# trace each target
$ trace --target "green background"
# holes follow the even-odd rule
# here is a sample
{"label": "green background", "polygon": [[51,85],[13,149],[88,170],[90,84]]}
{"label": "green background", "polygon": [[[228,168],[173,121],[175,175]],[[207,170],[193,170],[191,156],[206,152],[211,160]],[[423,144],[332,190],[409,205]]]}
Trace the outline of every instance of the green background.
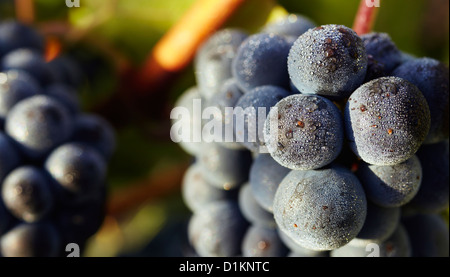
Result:
{"label": "green background", "polygon": [[[125,60],[135,66],[141,65],[154,45],[191,5],[195,0],[81,0],[81,7],[68,9],[62,0],[35,0],[35,23],[37,28],[51,24],[58,26],[66,22],[83,35],[74,40],[67,40],[64,33],[58,34],[65,43],[64,51],[74,56],[84,65],[83,69],[89,78],[81,92],[84,110],[97,112],[96,107],[113,96],[118,85],[117,60]],[[105,227],[90,241],[85,250],[85,256],[169,256],[179,254],[183,238],[183,227],[190,214],[182,201],[179,188],[148,199],[121,211],[119,216],[109,216],[105,221]],[[118,146],[109,166],[108,178],[110,197],[127,193],[144,180],[145,186],[152,186],[146,180],[155,176],[171,174],[170,168],[188,163],[192,158],[171,141],[168,134],[170,122],[168,117],[137,119],[119,106],[105,116],[113,122],[117,129]],[[448,64],[449,56],[449,17],[447,0],[381,0],[381,4],[373,31],[387,32],[401,50],[416,56],[426,56],[435,58]],[[360,0],[318,0],[314,1],[298,0],[248,0],[226,24],[226,26],[239,27],[254,33],[269,19],[281,14],[279,6],[292,13],[304,14],[318,24],[341,24],[352,27]],[[168,96],[163,103],[149,101],[148,110],[164,104],[168,109],[183,91],[196,84],[191,63],[186,69],[182,71],[165,92]],[[0,1],[0,19],[15,17],[14,1]]]}

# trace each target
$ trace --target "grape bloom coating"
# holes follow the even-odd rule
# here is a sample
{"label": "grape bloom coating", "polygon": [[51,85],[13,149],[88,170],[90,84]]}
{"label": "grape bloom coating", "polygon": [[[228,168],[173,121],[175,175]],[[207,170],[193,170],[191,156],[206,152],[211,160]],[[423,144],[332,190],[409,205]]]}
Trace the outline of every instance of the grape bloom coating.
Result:
{"label": "grape bloom coating", "polygon": [[299,91],[305,94],[313,94],[324,95],[337,98],[346,97],[364,81],[367,69],[367,58],[363,42],[359,36],[352,30],[346,26],[330,24],[310,29],[299,37],[294,43],[290,50],[288,58],[288,72],[292,82]]}
{"label": "grape bloom coating", "polygon": [[426,138],[430,127],[430,111],[426,100],[421,92],[416,86],[405,80],[397,77],[382,77],[364,84],[351,94],[345,108],[345,126],[350,145],[356,154],[367,163],[375,165],[391,165],[401,163],[414,155]]}
{"label": "grape bloom coating", "polygon": [[295,170],[299,170],[318,169],[330,163],[338,156],[341,151],[344,137],[342,117],[338,108],[329,100],[321,96],[296,94],[287,97],[280,101],[275,106],[276,109],[271,110],[264,126],[264,136],[268,150],[272,157],[282,166]]}
{"label": "grape bloom coating", "polygon": [[346,169],[338,167],[318,170],[293,170],[281,182],[275,196],[273,209],[275,220],[279,228],[300,245],[306,248],[317,251],[332,250],[343,246],[355,238],[362,228],[365,221],[367,210],[367,202],[363,188],[356,176]]}

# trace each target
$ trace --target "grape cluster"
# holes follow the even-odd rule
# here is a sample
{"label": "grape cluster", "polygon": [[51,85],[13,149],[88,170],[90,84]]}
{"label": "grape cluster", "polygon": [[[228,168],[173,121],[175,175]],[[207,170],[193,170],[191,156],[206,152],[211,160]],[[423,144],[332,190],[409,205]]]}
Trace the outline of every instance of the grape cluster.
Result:
{"label": "grape cluster", "polygon": [[83,75],[79,67],[69,55],[62,54],[50,61],[45,59],[45,37],[32,27],[13,20],[0,22],[0,232],[0,257],[43,257],[66,256],[66,245],[76,242],[82,251],[87,239],[97,231],[103,221],[107,193],[106,178],[108,162],[115,149],[115,135],[112,127],[104,118],[92,113],[83,113],[78,93],[83,81]]}
{"label": "grape cluster", "polygon": [[[319,26],[300,14],[291,14],[278,21],[269,23],[256,34],[248,34],[238,28],[220,29],[208,39],[197,53],[194,67],[198,85],[189,88],[174,106],[189,111],[186,117],[172,117],[174,127],[183,122],[182,126],[191,130],[186,135],[172,129],[172,138],[194,159],[182,182],[183,198],[192,213],[188,229],[189,242],[199,256],[289,257],[396,256],[448,256],[449,229],[439,214],[449,207],[448,137],[449,77],[448,66],[432,58],[417,58],[399,50],[388,34],[377,32],[359,35],[346,26],[333,24]],[[194,114],[193,101],[204,105]],[[194,139],[196,131],[202,135],[202,139]],[[258,113],[259,108],[265,109],[266,113]],[[216,112],[205,112],[212,107]]]}

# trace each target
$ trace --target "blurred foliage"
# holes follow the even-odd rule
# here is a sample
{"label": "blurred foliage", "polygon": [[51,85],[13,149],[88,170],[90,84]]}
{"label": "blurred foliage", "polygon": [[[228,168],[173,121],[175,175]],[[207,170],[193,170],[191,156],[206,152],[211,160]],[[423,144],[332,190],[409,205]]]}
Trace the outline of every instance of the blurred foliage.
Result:
{"label": "blurred foliage", "polygon": [[[38,25],[46,23],[58,24],[65,21],[81,34],[76,40],[67,41],[65,52],[73,56],[80,64],[88,80],[81,92],[84,110],[93,110],[96,105],[108,99],[115,92],[119,79],[115,62],[118,58],[125,59],[135,66],[141,65],[155,44],[164,34],[183,14],[195,0],[81,0],[81,8],[67,8],[62,0],[35,0],[35,20]],[[92,239],[87,247],[85,256],[151,256],[179,254],[179,248],[170,253],[169,247],[178,248],[185,238],[175,237],[174,233],[183,235],[182,231],[190,213],[184,205],[179,192],[162,199],[142,204],[118,218],[107,217],[102,231]],[[417,56],[429,56],[440,60],[448,64],[449,56],[449,17],[447,0],[402,0],[388,1],[382,0],[374,30],[388,33],[401,50]],[[150,121],[145,125],[133,125],[122,127],[117,131],[118,147],[109,167],[109,176],[110,192],[125,188],[132,183],[158,171],[163,165],[178,164],[184,161],[189,162],[191,158],[176,145],[170,141],[168,130],[169,119],[156,122]],[[352,27],[360,0],[318,0],[314,1],[298,0],[248,0],[227,23],[225,27],[240,27],[251,33],[258,31],[264,23],[288,12],[303,14],[319,24],[342,24]],[[165,92],[169,95],[167,104],[169,108],[182,92],[195,84],[195,77],[191,64],[178,77],[175,83]],[[0,0],[0,19],[14,17],[14,1]],[[114,112],[125,118],[129,115],[119,109]],[[149,110],[154,106],[163,103],[149,103]]]}

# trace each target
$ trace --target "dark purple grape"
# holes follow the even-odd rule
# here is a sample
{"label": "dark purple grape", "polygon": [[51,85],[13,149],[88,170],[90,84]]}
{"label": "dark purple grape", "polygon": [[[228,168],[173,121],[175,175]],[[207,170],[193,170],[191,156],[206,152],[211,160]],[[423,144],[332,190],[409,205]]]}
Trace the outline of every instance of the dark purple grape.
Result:
{"label": "dark purple grape", "polygon": [[4,257],[57,257],[62,247],[60,239],[60,235],[57,229],[52,224],[46,223],[34,223],[30,224],[26,223],[22,223],[13,228],[0,238],[0,251]]}
{"label": "dark purple grape", "polygon": [[28,73],[37,80],[42,87],[47,86],[55,80],[52,70],[46,62],[42,53],[38,51],[28,48],[21,48],[12,51],[5,55],[1,61],[1,71],[14,70],[22,70]]}
{"label": "dark purple grape", "polygon": [[430,128],[430,113],[428,105],[423,95],[417,87],[406,80],[396,77],[382,77],[364,84],[352,93],[345,107],[345,127],[350,146],[361,159],[367,163],[375,165],[391,165],[401,163],[412,157],[424,141]]}
{"label": "dark purple grape", "polygon": [[254,225],[249,227],[243,239],[242,246],[242,257],[284,257],[288,254],[288,249],[280,238],[276,228],[270,228],[266,226],[262,225]]}
{"label": "dark purple grape", "polygon": [[42,90],[40,86],[33,77],[24,71],[10,70],[11,71],[1,72],[0,75],[0,119],[4,121],[4,119],[15,104],[24,99],[42,93]]}
{"label": "dark purple grape", "polygon": [[221,87],[225,81],[232,77],[232,62],[237,53],[238,49],[241,44],[249,35],[240,29],[222,29],[213,34],[210,38],[202,44],[196,55],[194,63],[196,79],[200,95],[207,100],[219,92]]}
{"label": "dark purple grape", "polygon": [[16,218],[26,222],[36,222],[45,218],[52,210],[54,206],[54,196],[49,179],[45,172],[39,168],[31,166],[20,166],[7,175],[3,183],[2,190],[2,197],[6,207]]}
{"label": "dark purple grape", "polygon": [[59,185],[58,188],[67,193],[82,196],[88,196],[102,188],[106,177],[107,166],[104,160],[98,152],[94,148],[80,143],[71,142],[62,145],[52,151],[45,162],[45,168],[52,178]]}
{"label": "dark purple grape", "polygon": [[312,95],[295,94],[285,98],[278,102],[270,112],[264,126],[264,138],[268,151],[275,161],[287,168],[295,170],[302,170],[317,169],[326,166],[336,159],[341,152],[344,140],[344,130],[342,116],[338,108],[329,100],[323,97],[316,95]]}
{"label": "dark purple grape", "polygon": [[102,155],[105,160],[109,160],[112,156],[117,146],[116,135],[114,127],[105,119],[97,114],[91,113],[80,113],[75,117],[74,122],[74,130],[72,138],[72,141],[88,145],[94,148]]}
{"label": "dark purple grape", "polygon": [[423,57],[425,58],[419,58],[411,59],[397,67],[392,73],[392,75],[402,78],[417,86],[424,96],[427,101],[430,111],[430,116],[431,120],[430,125],[430,130],[424,143],[436,143],[448,139],[449,135],[449,67],[443,63],[431,58]]}
{"label": "dark purple grape", "polygon": [[361,35],[367,55],[371,55],[377,63],[381,64],[386,74],[390,74],[401,62],[402,56],[401,52],[394,43],[388,33],[374,32],[365,34]]}
{"label": "dark purple grape", "polygon": [[250,36],[240,45],[236,56],[233,61],[232,68],[232,76],[234,77],[244,93],[246,93],[257,87],[268,85],[281,87],[289,90],[289,76],[287,70],[287,59],[291,45],[291,42],[284,37],[279,35],[273,34],[258,33]]}
{"label": "dark purple grape", "polygon": [[299,91],[305,94],[316,94],[338,99],[346,97],[350,94],[363,83],[366,74],[367,66],[367,58],[363,43],[360,37],[351,29],[345,26],[331,24],[329,25],[324,25],[310,29],[299,37],[290,49],[288,60],[288,65],[289,75],[293,83]]}
{"label": "dark purple grape", "polygon": [[243,239],[249,224],[242,215],[237,203],[233,201],[216,201],[210,203],[198,212],[193,214],[190,220],[188,228],[188,236],[191,244],[200,257],[235,257],[241,254],[241,247]]}
{"label": "dark purple grape", "polygon": [[0,23],[0,58],[6,54],[16,49],[21,48],[26,48],[35,49],[36,51],[43,52],[45,43],[44,38],[35,28],[31,26],[15,20],[7,20]]}
{"label": "dark purple grape", "polygon": [[321,251],[335,249],[341,247],[357,236],[363,226],[367,211],[367,202],[363,188],[356,176],[346,169],[342,168],[331,168],[318,170],[293,170],[284,178],[276,192],[273,207],[274,216],[280,230],[301,246],[312,250]]}
{"label": "dark purple grape", "polygon": [[44,158],[50,151],[62,143],[69,139],[73,131],[73,119],[70,115],[65,106],[56,100],[48,96],[42,95],[38,95],[24,99],[15,105],[6,118],[5,123],[5,131],[17,144],[25,156],[31,159],[35,160]]}

